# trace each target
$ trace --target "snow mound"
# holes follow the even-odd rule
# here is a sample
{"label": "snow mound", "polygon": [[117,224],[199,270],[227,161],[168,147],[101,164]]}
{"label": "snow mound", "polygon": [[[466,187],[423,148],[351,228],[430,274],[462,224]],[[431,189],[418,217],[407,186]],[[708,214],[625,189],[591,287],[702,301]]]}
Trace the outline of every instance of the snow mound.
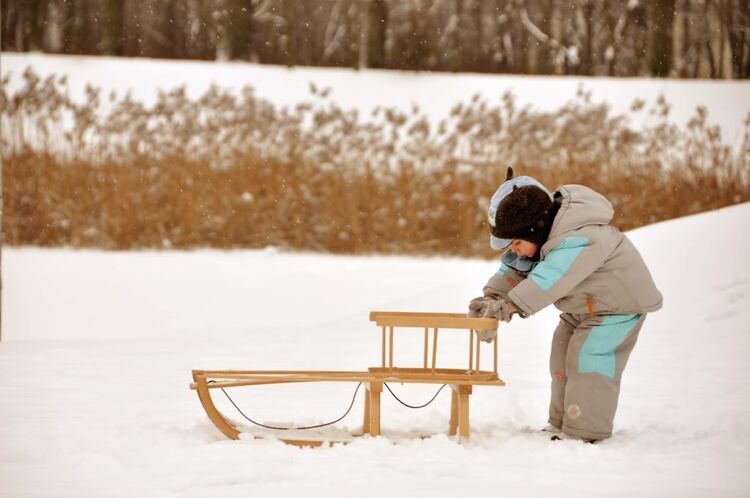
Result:
{"label": "snow mound", "polygon": [[[272,439],[256,440],[250,428],[241,441],[227,441],[209,422],[189,384],[191,368],[254,369],[362,369],[379,363],[379,331],[366,320],[369,309],[461,311],[497,267],[496,262],[450,258],[348,257],[272,251],[114,252],[4,248],[3,337],[0,349],[0,492],[8,497],[87,496],[337,496],[428,495],[517,496],[748,496],[750,492],[750,386],[746,375],[750,336],[750,267],[744,257],[750,244],[750,203],[637,229],[629,234],[644,256],[665,299],[664,309],[648,317],[624,376],[615,436],[601,444],[552,443],[539,430],[547,421],[549,341],[558,317],[553,308],[501,329],[500,371],[506,388],[477,388],[472,396],[472,440],[462,445],[446,435],[450,398],[446,391],[424,410],[408,410],[383,393],[383,438],[355,438],[350,444],[303,451]],[[233,399],[250,416],[262,422],[312,424],[334,420],[347,408],[354,391],[354,384],[260,386],[232,391]],[[398,333],[396,362],[421,362],[420,334]],[[405,401],[417,405],[432,396],[438,386],[393,385],[394,392]],[[362,398],[360,393],[349,416],[330,430],[341,434],[361,428]],[[450,367],[456,342],[446,333],[438,361]],[[225,399],[215,398],[218,407],[233,419],[242,419]]]}

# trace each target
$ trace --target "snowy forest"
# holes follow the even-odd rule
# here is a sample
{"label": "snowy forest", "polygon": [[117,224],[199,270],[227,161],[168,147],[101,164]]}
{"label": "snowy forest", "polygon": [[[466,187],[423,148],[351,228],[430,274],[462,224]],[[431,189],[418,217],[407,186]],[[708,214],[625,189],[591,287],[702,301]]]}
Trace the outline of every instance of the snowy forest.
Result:
{"label": "snowy forest", "polygon": [[575,0],[563,2],[552,0],[133,0],[30,0],[2,2],[2,50],[217,60],[241,60],[272,64],[490,73],[633,76],[695,78],[750,78],[750,3],[745,0]]}

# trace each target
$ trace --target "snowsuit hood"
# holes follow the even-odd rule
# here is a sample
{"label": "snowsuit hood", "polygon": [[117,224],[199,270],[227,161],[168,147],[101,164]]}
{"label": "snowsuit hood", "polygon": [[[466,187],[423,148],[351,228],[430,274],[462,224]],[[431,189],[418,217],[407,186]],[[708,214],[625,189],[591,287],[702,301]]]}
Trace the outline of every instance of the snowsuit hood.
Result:
{"label": "snowsuit hood", "polygon": [[570,231],[579,229],[589,225],[608,225],[614,216],[614,210],[611,203],[602,195],[590,188],[580,185],[564,185],[557,190],[562,196],[561,204],[552,226],[548,240]]}

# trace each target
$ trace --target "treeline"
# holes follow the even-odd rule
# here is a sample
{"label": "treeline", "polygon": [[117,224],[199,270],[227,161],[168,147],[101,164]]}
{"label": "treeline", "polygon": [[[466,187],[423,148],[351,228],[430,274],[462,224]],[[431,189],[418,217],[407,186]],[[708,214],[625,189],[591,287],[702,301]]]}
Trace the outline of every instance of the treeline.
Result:
{"label": "treeline", "polygon": [[198,59],[243,60],[272,64],[496,73],[679,77],[684,78],[750,78],[750,3],[746,0],[627,0],[324,0],[17,0],[2,2],[2,50]]}
{"label": "treeline", "polygon": [[[709,125],[706,110],[699,107],[685,129],[669,123],[669,103],[663,98],[652,104],[634,102],[629,116],[612,115],[605,103],[594,103],[585,91],[553,113],[518,106],[510,93],[495,103],[477,97],[457,104],[440,123],[431,123],[419,108],[405,113],[393,108],[381,108],[366,117],[337,106],[326,89],[313,88],[309,100],[292,108],[279,107],[258,97],[249,86],[238,93],[214,86],[198,99],[190,99],[182,88],[161,92],[154,106],[146,106],[126,95],[105,101],[97,89],[89,88],[85,102],[72,101],[63,77],[40,78],[29,70],[23,76],[23,85],[10,94],[5,76],[0,93],[0,147],[3,163],[3,225],[6,243],[13,245],[64,246],[115,249],[164,248],[260,248],[268,246],[308,250],[353,253],[447,254],[469,256],[490,255],[485,214],[489,198],[503,180],[507,166],[537,178],[552,188],[564,183],[584,183],[602,192],[615,204],[615,224],[625,229],[750,200],[750,118],[746,122],[743,144],[735,148],[723,142],[718,127]],[[649,113],[648,125],[634,130],[628,123],[640,113]]]}

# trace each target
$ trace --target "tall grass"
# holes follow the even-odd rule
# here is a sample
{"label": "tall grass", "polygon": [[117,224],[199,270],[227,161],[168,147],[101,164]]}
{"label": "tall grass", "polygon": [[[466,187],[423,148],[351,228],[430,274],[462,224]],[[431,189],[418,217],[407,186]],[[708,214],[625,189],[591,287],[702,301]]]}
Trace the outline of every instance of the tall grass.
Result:
{"label": "tall grass", "polygon": [[366,116],[340,108],[330,99],[329,90],[311,86],[310,100],[292,108],[280,108],[256,96],[250,86],[238,94],[214,86],[198,99],[189,99],[183,87],[161,92],[154,106],[145,106],[128,96],[102,95],[99,89],[88,88],[83,103],[70,99],[65,78],[51,76],[42,80],[29,69],[23,75],[23,85],[11,95],[6,75],[0,92],[2,139],[5,238],[8,244],[107,248],[278,247],[321,251],[475,255],[489,255],[485,217],[487,201],[503,179],[507,165],[552,187],[565,183],[587,184],[608,196],[616,207],[615,223],[624,229],[750,200],[750,118],[745,122],[744,143],[737,149],[723,143],[718,127],[708,126],[706,109],[698,108],[686,129],[669,124],[669,105],[663,97],[651,106],[635,101],[630,114],[649,113],[648,124],[638,130],[583,91],[554,113],[519,107],[510,93],[494,104],[477,97],[456,105],[445,119],[434,128],[418,107],[407,113],[383,107]]}

